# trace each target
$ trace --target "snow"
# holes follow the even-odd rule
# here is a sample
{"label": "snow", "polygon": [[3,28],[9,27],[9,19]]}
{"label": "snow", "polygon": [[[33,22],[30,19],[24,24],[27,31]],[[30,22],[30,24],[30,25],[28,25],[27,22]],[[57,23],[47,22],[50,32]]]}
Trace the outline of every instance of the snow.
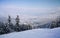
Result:
{"label": "snow", "polygon": [[0,35],[0,38],[60,38],[60,26],[59,28],[49,29],[34,29],[26,31],[18,32],[9,33],[9,34]]}

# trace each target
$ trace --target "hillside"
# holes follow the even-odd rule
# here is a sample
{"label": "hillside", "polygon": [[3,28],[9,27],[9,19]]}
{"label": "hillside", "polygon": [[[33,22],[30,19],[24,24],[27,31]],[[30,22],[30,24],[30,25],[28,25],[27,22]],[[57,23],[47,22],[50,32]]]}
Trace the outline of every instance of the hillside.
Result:
{"label": "hillside", "polygon": [[60,38],[60,26],[59,28],[51,29],[35,29],[26,31],[20,32],[16,32],[8,34],[0,35],[0,38]]}

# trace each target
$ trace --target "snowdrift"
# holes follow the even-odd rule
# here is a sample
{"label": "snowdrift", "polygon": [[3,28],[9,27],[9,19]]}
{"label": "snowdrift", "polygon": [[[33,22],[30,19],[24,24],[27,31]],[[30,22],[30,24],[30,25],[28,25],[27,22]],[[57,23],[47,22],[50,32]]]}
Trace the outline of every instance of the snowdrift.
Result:
{"label": "snowdrift", "polygon": [[56,28],[52,29],[35,29],[26,31],[20,32],[16,32],[8,34],[0,35],[0,38],[60,38],[60,28]]}

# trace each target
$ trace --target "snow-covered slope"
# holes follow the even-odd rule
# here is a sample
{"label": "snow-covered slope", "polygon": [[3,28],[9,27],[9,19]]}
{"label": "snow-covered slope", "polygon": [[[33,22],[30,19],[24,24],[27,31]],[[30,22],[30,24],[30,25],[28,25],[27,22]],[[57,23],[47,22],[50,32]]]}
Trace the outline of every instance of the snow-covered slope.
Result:
{"label": "snow-covered slope", "polygon": [[52,29],[35,29],[26,31],[20,32],[16,32],[8,34],[0,35],[0,38],[60,38],[60,28],[56,28]]}

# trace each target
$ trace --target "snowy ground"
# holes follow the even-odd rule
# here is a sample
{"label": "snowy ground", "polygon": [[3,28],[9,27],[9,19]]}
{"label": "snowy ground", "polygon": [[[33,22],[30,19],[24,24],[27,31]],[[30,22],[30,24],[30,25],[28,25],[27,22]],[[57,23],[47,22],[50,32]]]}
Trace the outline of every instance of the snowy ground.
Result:
{"label": "snowy ground", "polygon": [[35,29],[26,31],[20,32],[16,32],[8,34],[0,35],[0,38],[60,38],[60,28],[56,28],[52,29]]}

